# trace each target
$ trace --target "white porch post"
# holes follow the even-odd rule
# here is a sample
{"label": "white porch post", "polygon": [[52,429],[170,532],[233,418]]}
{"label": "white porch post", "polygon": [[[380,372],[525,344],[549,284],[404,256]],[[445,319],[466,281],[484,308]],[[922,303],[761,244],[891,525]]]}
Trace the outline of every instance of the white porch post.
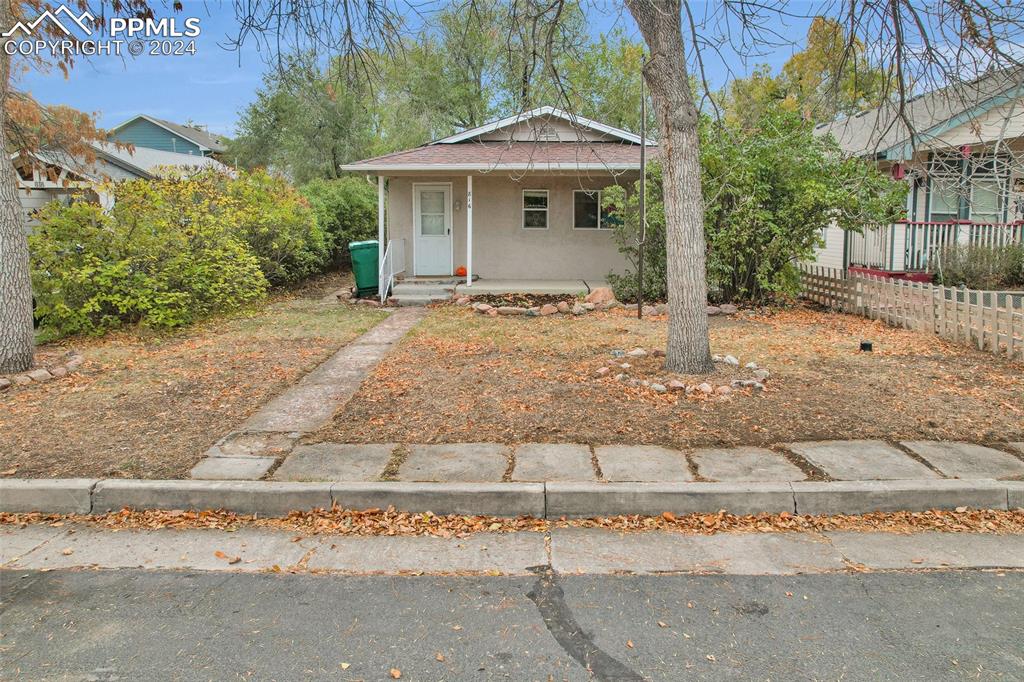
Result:
{"label": "white porch post", "polygon": [[385,180],[384,176],[378,176],[378,230],[379,252],[382,258],[386,248],[385,239]]}
{"label": "white porch post", "polygon": [[467,195],[466,202],[467,218],[467,243],[466,266],[466,287],[472,287],[472,251],[473,229],[473,176],[467,175]]}

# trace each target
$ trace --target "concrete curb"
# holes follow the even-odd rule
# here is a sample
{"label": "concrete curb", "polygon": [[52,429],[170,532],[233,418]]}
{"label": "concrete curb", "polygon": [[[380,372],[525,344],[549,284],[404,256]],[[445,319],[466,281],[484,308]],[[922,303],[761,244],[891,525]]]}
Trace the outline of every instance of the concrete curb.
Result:
{"label": "concrete curb", "polygon": [[529,516],[541,518],[608,516],[623,514],[656,515],[666,511],[678,514],[726,511],[739,515],[761,513],[834,514],[858,514],[876,511],[920,511],[965,507],[993,509],[1024,508],[1024,482],[987,480],[940,480],[772,483],[607,483],[585,482],[515,483],[410,483],[406,482],[320,483],[241,481],[94,479],[0,479],[0,512],[19,513],[23,512],[98,514],[129,507],[139,509],[223,509],[244,514],[283,515],[292,510],[327,509],[335,503],[344,508],[359,509],[394,507],[402,511],[431,511],[438,514]]}

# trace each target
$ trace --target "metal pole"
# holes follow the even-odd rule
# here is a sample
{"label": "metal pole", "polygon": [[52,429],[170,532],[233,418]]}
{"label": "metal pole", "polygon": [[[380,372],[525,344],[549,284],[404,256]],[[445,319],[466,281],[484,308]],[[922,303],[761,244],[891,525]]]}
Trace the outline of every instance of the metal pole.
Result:
{"label": "metal pole", "polygon": [[643,300],[643,276],[644,250],[646,238],[646,102],[644,90],[643,72],[641,67],[641,82],[640,86],[641,104],[641,120],[640,124],[641,162],[640,196],[639,200],[640,222],[638,242],[637,296],[637,318],[642,320]]}

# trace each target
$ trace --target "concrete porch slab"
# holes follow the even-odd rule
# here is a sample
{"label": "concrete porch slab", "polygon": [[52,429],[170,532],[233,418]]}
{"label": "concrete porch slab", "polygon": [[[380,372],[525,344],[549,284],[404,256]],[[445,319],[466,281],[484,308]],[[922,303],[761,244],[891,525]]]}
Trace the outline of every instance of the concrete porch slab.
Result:
{"label": "concrete porch slab", "polygon": [[606,282],[599,280],[592,281],[588,280],[488,280],[481,279],[473,282],[471,286],[461,283],[456,286],[456,296],[463,295],[489,295],[514,293],[560,295],[572,295],[585,294],[594,288],[607,286]]}
{"label": "concrete porch slab", "polygon": [[953,442],[908,441],[901,444],[923,458],[947,476],[965,479],[994,479],[1024,475],[1024,462],[1012,455],[995,449],[969,443]]}

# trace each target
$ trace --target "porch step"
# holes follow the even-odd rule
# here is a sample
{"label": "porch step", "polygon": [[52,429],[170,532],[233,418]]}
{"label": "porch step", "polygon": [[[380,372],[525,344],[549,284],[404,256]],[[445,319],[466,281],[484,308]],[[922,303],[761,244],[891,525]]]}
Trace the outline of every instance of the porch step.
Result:
{"label": "porch step", "polygon": [[450,295],[438,295],[434,296],[430,295],[408,294],[394,294],[393,297],[399,306],[425,306],[432,303],[450,300]]}
{"label": "porch step", "polygon": [[423,296],[436,297],[446,299],[451,297],[455,289],[455,284],[425,283],[409,283],[399,282],[394,285],[392,289],[392,295],[398,298],[404,296],[425,297]]}

